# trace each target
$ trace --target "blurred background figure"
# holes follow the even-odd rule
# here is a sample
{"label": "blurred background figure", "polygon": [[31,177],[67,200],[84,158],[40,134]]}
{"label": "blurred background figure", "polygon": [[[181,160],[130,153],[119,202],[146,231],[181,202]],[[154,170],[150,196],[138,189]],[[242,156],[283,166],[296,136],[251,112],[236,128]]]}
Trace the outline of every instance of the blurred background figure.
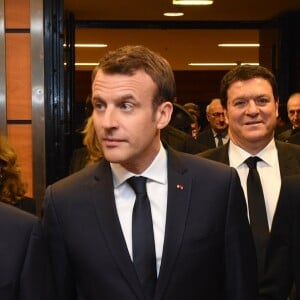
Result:
{"label": "blurred background figure", "polygon": [[169,125],[170,125],[188,134],[192,135],[192,124],[195,122],[192,115],[181,105],[177,103],[173,103],[173,110],[171,118]]}
{"label": "blurred background figure", "polygon": [[300,133],[300,93],[293,93],[289,98],[287,104],[287,113],[291,124],[291,128],[287,129],[277,136],[278,139],[287,142],[295,143],[295,141],[296,141],[300,142],[300,138],[296,139],[293,139],[292,136],[297,134]]}
{"label": "blurred background figure", "polygon": [[193,138],[193,124],[195,124],[195,120],[191,114],[186,110],[184,106],[173,102],[173,110],[170,122],[166,127],[161,130],[161,140],[163,141],[176,150],[187,153],[194,154],[202,152],[208,149],[206,146],[199,143]]}
{"label": "blurred background figure", "polygon": [[287,108],[287,107],[286,103],[279,103],[278,108],[278,113],[276,125],[275,130],[275,136],[277,139],[279,135],[283,132],[291,128],[292,126],[288,117]]}
{"label": "blurred background figure", "polygon": [[22,180],[21,176],[21,172],[18,161],[16,153],[14,149],[9,143],[6,137],[0,134],[0,201],[7,203],[14,206],[31,213],[34,214],[36,213],[35,203],[33,199],[25,196],[26,192],[26,184]]}
{"label": "blurred background figure", "polygon": [[191,115],[192,116],[194,121],[191,125],[192,129],[192,137],[197,140],[198,138],[198,136],[201,130],[200,114],[200,110],[198,105],[196,103],[188,102],[190,103],[185,103],[183,106]]}
{"label": "blurred background figure", "polygon": [[81,133],[83,136],[83,147],[78,148],[73,151],[72,155],[69,169],[69,173],[71,174],[80,170],[85,167],[85,166],[98,161],[102,158],[103,155],[101,147],[96,135],[92,118],[92,116],[87,118],[85,126]]}
{"label": "blurred background figure", "polygon": [[219,98],[215,98],[207,105],[206,112],[206,116],[209,123],[209,127],[198,135],[198,142],[204,145],[209,148],[215,148],[223,145],[228,142],[229,137],[227,131],[228,125],[225,120],[224,109]]}

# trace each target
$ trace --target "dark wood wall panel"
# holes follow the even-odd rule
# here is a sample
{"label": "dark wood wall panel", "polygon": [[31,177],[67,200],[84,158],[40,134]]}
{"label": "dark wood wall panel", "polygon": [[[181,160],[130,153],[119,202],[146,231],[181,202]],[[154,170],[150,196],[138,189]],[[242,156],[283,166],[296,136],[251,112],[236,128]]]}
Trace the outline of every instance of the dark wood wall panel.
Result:
{"label": "dark wood wall panel", "polygon": [[6,33],[6,60],[7,76],[6,80],[7,84],[7,120],[11,119],[28,120],[32,118],[31,111],[31,79],[30,46],[30,34],[26,33]]}
{"label": "dark wood wall panel", "polygon": [[[219,96],[219,90],[220,80],[227,71],[174,71],[177,88],[177,100],[179,103],[194,102],[202,102],[207,103],[211,99]],[[75,102],[79,103],[86,100],[87,95],[91,93],[91,71],[76,71],[75,78]]]}
{"label": "dark wood wall panel", "polygon": [[6,0],[5,3],[5,27],[8,28],[29,28],[30,26],[30,0]]}

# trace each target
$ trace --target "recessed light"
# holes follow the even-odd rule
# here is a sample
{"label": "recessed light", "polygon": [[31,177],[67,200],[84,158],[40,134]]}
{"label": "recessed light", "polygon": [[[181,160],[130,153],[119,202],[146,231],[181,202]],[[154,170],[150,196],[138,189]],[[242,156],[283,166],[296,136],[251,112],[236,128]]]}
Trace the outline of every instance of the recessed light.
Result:
{"label": "recessed light", "polygon": [[213,1],[206,1],[202,0],[204,1],[198,0],[173,0],[173,5],[212,5],[213,3]]}
{"label": "recessed light", "polygon": [[185,14],[181,12],[167,12],[163,14],[164,16],[171,17],[177,17],[182,16]]}
{"label": "recessed light", "polygon": [[260,44],[258,43],[222,43],[217,45],[220,47],[260,47]]}
{"label": "recessed light", "polygon": [[[218,66],[236,66],[239,64],[235,62],[232,63],[190,63],[187,65],[192,66],[213,66],[211,67]],[[259,65],[259,63],[252,63],[247,62],[243,63],[239,63],[242,65],[248,64],[251,65]]]}
{"label": "recessed light", "polygon": [[[76,44],[73,46],[80,48],[80,47],[85,48],[103,48],[109,46],[106,44]],[[64,47],[66,47],[66,44],[64,44]]]}

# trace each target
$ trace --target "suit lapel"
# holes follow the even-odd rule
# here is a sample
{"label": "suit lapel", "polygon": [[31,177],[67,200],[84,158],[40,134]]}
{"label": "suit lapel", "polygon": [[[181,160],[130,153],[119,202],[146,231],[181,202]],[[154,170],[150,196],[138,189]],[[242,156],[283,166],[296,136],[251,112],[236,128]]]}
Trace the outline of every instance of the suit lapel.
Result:
{"label": "suit lapel", "polygon": [[186,173],[187,170],[181,166],[180,160],[178,156],[171,148],[168,152],[168,192],[167,213],[165,233],[163,252],[155,299],[161,299],[165,290],[175,264],[176,260],[183,238],[190,200],[191,185],[192,179]]}
{"label": "suit lapel", "polygon": [[113,257],[122,274],[127,281],[138,298],[143,298],[142,291],[131,259],[127,247],[123,234],[117,213],[115,202],[112,175],[109,163],[103,159],[100,163],[95,176],[92,188],[91,187],[93,201],[96,209],[96,213],[101,232],[102,232]]}

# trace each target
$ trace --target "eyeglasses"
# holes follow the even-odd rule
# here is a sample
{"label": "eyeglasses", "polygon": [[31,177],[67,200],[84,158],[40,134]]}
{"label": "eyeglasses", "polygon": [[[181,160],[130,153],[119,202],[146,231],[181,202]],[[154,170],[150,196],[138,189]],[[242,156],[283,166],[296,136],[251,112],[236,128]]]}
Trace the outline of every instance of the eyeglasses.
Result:
{"label": "eyeglasses", "polygon": [[216,113],[212,113],[208,114],[215,118],[217,118],[224,117],[224,113],[222,112],[214,112]]}

